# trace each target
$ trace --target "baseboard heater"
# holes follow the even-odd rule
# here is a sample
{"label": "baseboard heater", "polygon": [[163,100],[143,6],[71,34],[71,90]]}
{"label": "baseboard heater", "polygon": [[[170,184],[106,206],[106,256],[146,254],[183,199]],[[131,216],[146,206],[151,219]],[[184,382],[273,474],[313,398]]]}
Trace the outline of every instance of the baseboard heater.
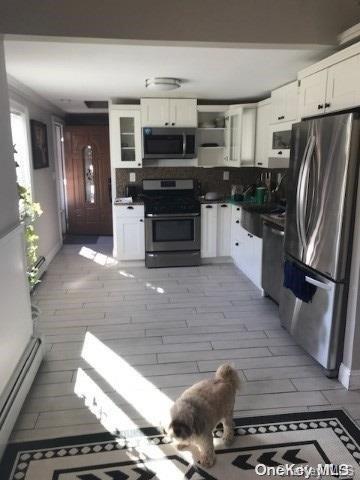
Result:
{"label": "baseboard heater", "polygon": [[32,384],[43,357],[43,342],[41,338],[37,337],[33,337],[30,341],[7,386],[1,396],[0,401],[0,459],[3,453],[13,428],[20,412],[23,404]]}
{"label": "baseboard heater", "polygon": [[45,272],[47,268],[47,264],[46,260],[44,256],[40,256],[38,260],[34,266],[35,271],[36,269],[36,274],[35,279],[36,281],[40,280],[40,279]]}

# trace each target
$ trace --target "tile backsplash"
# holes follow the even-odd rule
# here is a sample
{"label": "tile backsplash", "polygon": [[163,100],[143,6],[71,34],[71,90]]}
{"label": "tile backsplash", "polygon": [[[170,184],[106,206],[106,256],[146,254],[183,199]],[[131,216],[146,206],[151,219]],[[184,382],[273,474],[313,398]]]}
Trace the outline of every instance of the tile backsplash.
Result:
{"label": "tile backsplash", "polygon": [[[255,183],[262,172],[271,171],[275,176],[277,172],[282,172],[285,170],[267,170],[259,168],[250,167],[234,168],[219,167],[211,168],[187,167],[144,167],[140,169],[116,169],[116,186],[117,196],[124,196],[126,187],[128,184],[141,186],[142,180],[147,179],[169,179],[167,178],[180,179],[189,178],[197,180],[201,185],[201,189],[203,194],[210,191],[216,191],[226,196],[231,194],[231,185],[238,184],[245,185]],[[130,182],[129,178],[130,171],[136,173],[136,182]],[[224,182],[223,177],[223,171],[229,171],[229,180]]]}

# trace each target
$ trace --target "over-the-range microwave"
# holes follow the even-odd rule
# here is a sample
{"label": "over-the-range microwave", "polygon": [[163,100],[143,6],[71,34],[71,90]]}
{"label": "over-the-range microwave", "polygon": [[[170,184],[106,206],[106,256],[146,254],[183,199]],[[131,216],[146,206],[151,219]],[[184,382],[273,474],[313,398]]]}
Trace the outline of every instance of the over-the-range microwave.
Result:
{"label": "over-the-range microwave", "polygon": [[143,159],[187,159],[196,158],[197,153],[196,134],[196,128],[174,128],[158,127],[154,128],[150,127],[145,127],[142,129]]}

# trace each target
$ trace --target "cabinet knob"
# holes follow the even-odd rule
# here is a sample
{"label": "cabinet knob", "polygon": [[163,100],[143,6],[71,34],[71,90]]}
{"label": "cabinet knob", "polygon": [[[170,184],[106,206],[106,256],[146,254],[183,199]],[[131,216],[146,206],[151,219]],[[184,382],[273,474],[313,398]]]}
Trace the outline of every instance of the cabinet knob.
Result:
{"label": "cabinet knob", "polygon": [[172,122],[171,125],[174,126],[175,124],[175,122]]}
{"label": "cabinet knob", "polygon": [[329,103],[325,103],[324,107],[325,105],[325,108],[328,108],[332,105]]}
{"label": "cabinet knob", "polygon": [[135,208],[132,206],[127,206],[127,209],[132,210]]}
{"label": "cabinet knob", "polygon": [[263,165],[263,162],[257,162],[258,165]]}
{"label": "cabinet knob", "polygon": [[168,126],[170,124],[167,122],[165,122],[165,126]]}
{"label": "cabinet knob", "polygon": [[240,209],[241,208],[237,207],[237,211],[240,211]]}
{"label": "cabinet knob", "polygon": [[213,208],[212,205],[206,205],[206,208]]}
{"label": "cabinet knob", "polygon": [[279,120],[285,119],[285,116],[283,115],[281,116],[279,116],[278,119]]}
{"label": "cabinet knob", "polygon": [[320,110],[324,108],[324,105],[322,104],[318,104],[318,110]]}
{"label": "cabinet knob", "polygon": [[253,238],[253,234],[252,236],[249,232],[248,235],[247,233],[248,237]]}
{"label": "cabinet knob", "polygon": [[140,167],[141,167],[141,163],[136,164]]}
{"label": "cabinet knob", "polygon": [[236,224],[239,224],[241,222],[238,220],[236,220]]}
{"label": "cabinet knob", "polygon": [[278,155],[282,155],[284,153],[282,151],[278,151]]}
{"label": "cabinet knob", "polygon": [[141,219],[140,218],[140,222],[143,222],[145,220]]}
{"label": "cabinet knob", "polygon": [[239,243],[237,242],[236,241],[235,246],[239,246]]}

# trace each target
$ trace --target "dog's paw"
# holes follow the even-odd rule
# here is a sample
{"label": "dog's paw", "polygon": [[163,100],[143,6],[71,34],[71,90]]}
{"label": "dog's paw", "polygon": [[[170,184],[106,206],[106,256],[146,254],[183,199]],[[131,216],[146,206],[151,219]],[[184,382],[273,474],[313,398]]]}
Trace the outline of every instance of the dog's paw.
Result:
{"label": "dog's paw", "polygon": [[205,468],[210,468],[215,464],[216,458],[215,454],[213,453],[205,453],[207,454],[202,454],[199,456],[198,463]]}
{"label": "dog's paw", "polygon": [[224,443],[226,446],[230,446],[233,443],[234,439],[234,432],[232,431],[228,432],[227,431],[226,435],[223,435],[222,439]]}

